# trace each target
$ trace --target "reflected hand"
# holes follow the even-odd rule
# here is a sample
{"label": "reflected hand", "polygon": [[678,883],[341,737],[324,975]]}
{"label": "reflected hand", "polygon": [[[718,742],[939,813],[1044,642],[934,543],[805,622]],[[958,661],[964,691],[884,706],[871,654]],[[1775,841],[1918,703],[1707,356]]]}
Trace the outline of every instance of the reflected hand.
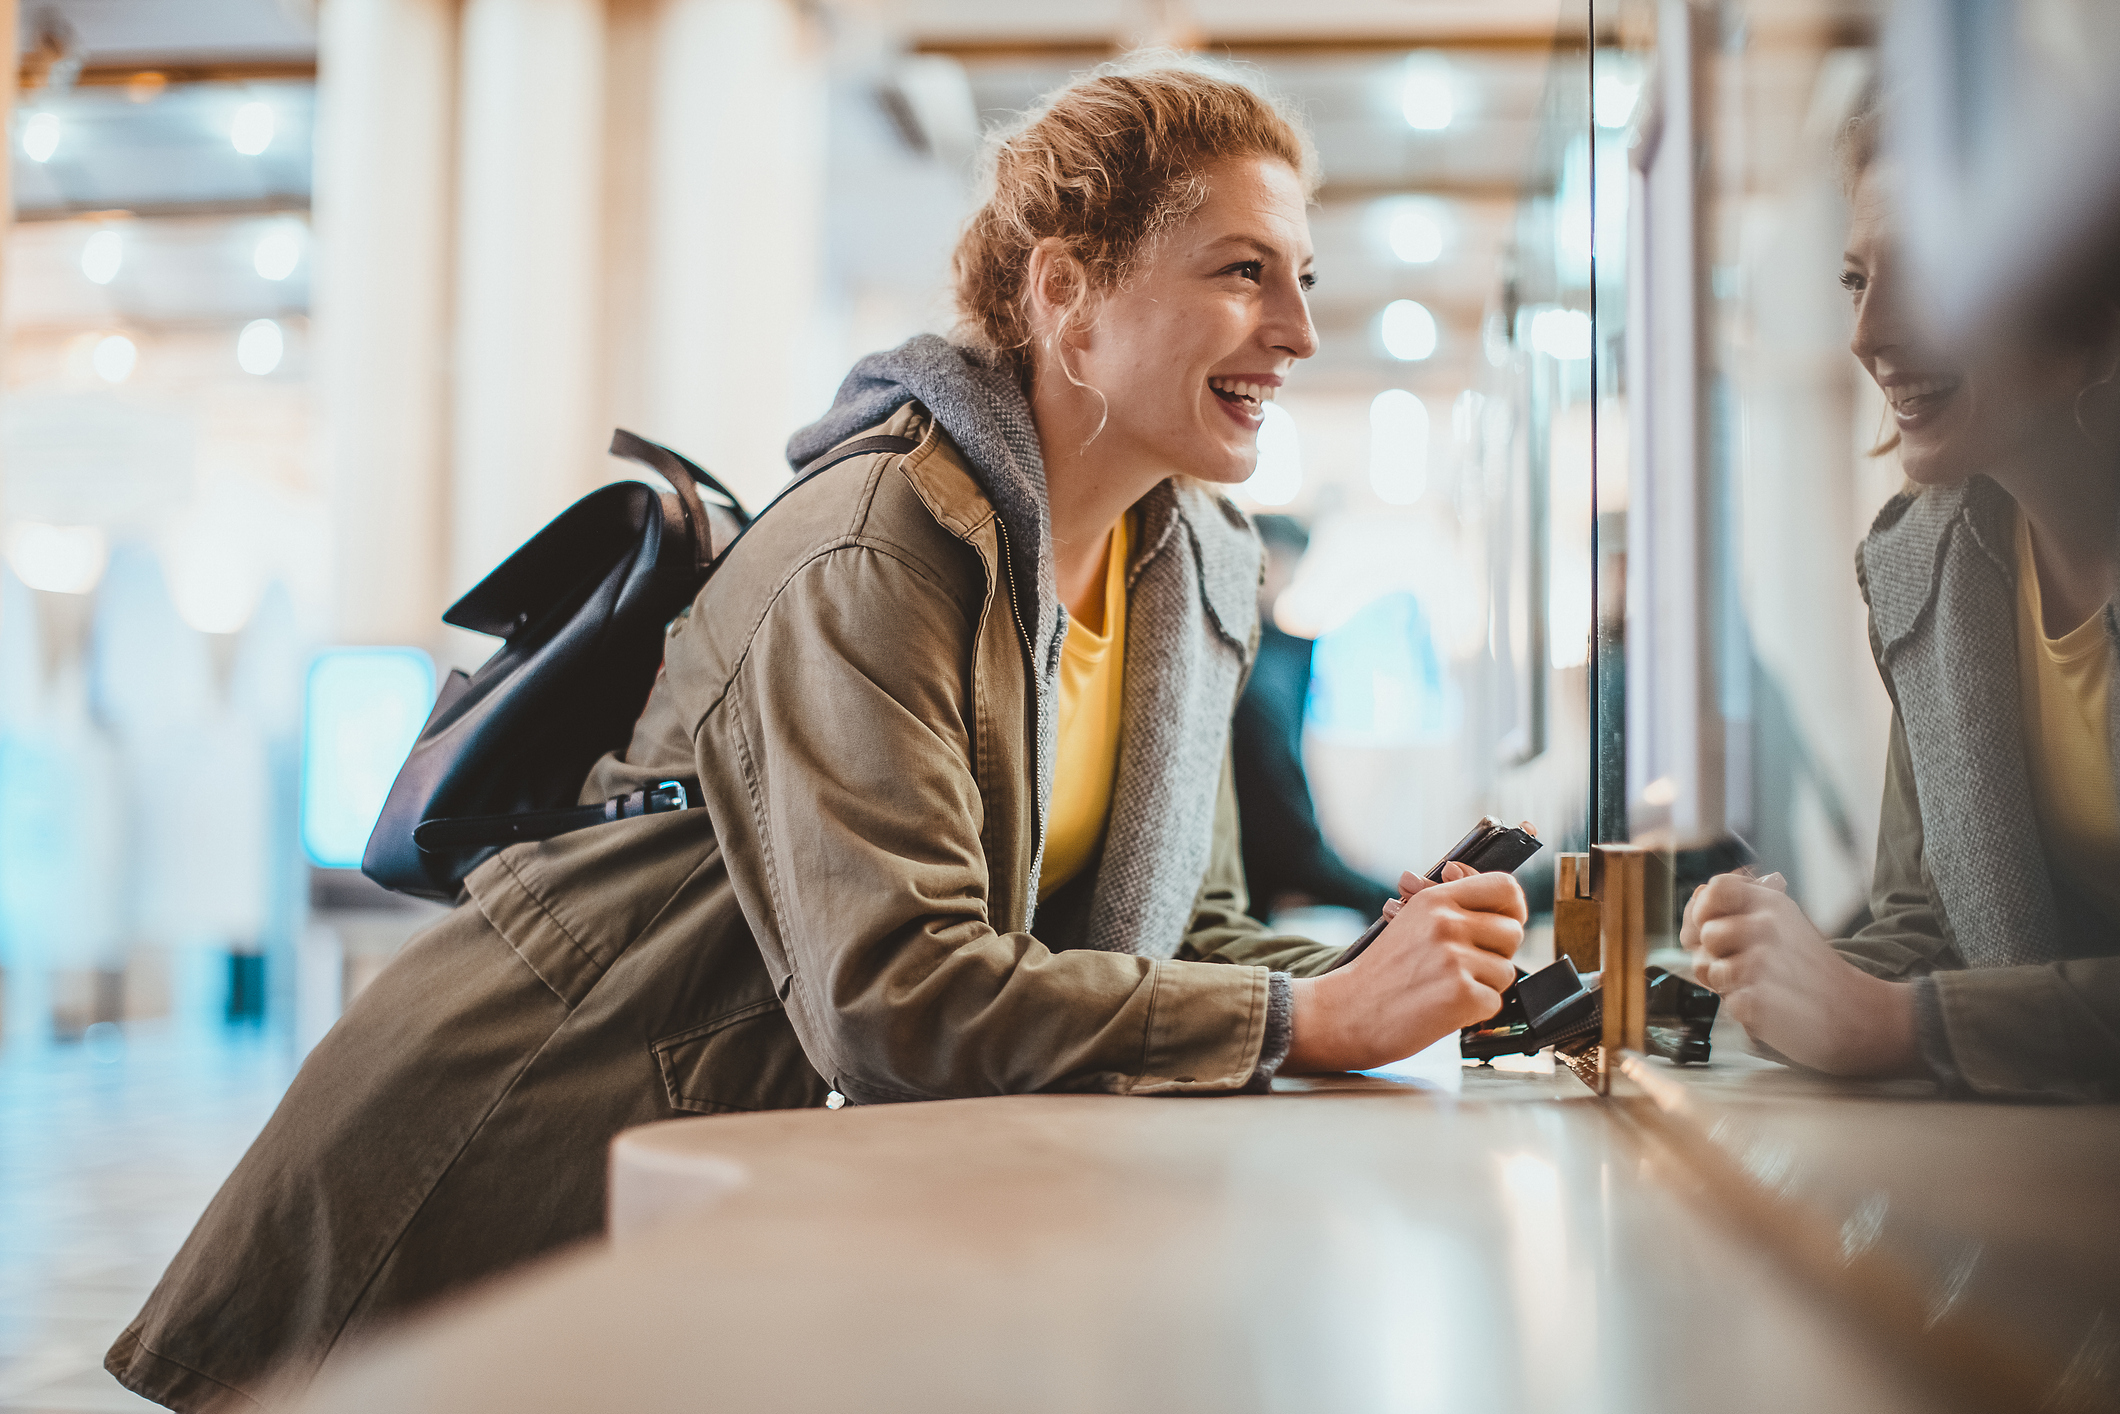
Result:
{"label": "reflected hand", "polygon": [[1400,880],[1404,898],[1385,907],[1389,923],[1377,940],[1348,966],[1320,977],[1295,979],[1291,1045],[1285,1068],[1291,1072],[1366,1069],[1411,1055],[1462,1027],[1490,1018],[1501,1006],[1501,993],[1516,980],[1511,960],[1521,943],[1528,912],[1520,885],[1507,873],[1478,874],[1463,864],[1451,863],[1440,884],[1409,873]]}
{"label": "reflected hand", "polygon": [[1718,876],[1697,890],[1686,907],[1680,935],[1681,946],[1696,952],[1695,979],[1722,996],[1731,1015],[1752,1035],[1801,1065],[1840,1075],[1920,1074],[1921,1065],[1915,1036],[1911,988],[1863,973],[1838,953],[1786,894],[1786,880],[1778,873],[1759,880],[1744,873]]}

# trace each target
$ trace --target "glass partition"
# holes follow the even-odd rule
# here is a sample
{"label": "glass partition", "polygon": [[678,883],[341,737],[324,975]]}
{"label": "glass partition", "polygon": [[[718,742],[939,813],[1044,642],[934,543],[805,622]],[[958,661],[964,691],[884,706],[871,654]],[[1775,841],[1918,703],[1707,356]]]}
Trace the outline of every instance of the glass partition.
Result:
{"label": "glass partition", "polygon": [[1601,622],[1597,780],[1601,836],[1653,847],[1647,925],[1654,962],[1700,978],[1723,996],[1709,1067],[1647,1066],[1648,1091],[1687,1131],[1768,1238],[1910,1349],[2015,1372],[1983,1397],[2087,1407],[2113,1396],[2111,1266],[2101,1216],[2120,1133],[2110,1101],[2120,1092],[2120,911],[2106,900],[2120,855],[2113,758],[2114,574],[2120,537],[2120,280],[2120,125],[2108,83],[2120,26],[2101,5],[1963,7],[1618,0],[1597,5],[1590,249],[1595,255]]}

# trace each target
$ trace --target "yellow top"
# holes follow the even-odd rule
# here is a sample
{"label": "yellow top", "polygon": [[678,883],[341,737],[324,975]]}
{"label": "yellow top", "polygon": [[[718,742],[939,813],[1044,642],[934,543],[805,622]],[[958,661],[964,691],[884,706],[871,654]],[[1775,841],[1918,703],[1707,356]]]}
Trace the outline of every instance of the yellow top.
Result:
{"label": "yellow top", "polygon": [[2108,921],[2120,926],[2120,803],[2116,803],[2108,723],[2109,648],[2102,609],[2058,639],[2047,639],[2029,523],[2020,513],[2016,537],[2018,656],[2024,737],[2035,808],[2047,853],[2060,884]]}
{"label": "yellow top", "polygon": [[1105,583],[1100,623],[1092,627],[1083,616],[1071,616],[1060,664],[1056,762],[1039,882],[1041,902],[1075,877],[1093,856],[1103,836],[1110,806],[1120,741],[1127,604],[1126,575],[1131,513],[1121,518],[1108,538]]}

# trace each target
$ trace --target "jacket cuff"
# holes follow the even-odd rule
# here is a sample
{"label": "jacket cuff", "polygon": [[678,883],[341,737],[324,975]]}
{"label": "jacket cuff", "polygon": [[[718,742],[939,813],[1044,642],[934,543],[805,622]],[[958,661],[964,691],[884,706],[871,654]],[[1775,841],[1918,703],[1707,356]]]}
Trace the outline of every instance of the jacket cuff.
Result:
{"label": "jacket cuff", "polygon": [[1258,1064],[1245,1088],[1245,1093],[1264,1093],[1270,1090],[1273,1077],[1288,1055],[1292,1040],[1293,993],[1291,974],[1273,971],[1268,978],[1268,1002],[1265,1034]]}
{"label": "jacket cuff", "polygon": [[1265,967],[1233,966],[1171,960],[1153,964],[1155,990],[1143,1067],[1124,1087],[1127,1094],[1228,1093],[1247,1089],[1265,1054],[1272,1007],[1271,973]]}
{"label": "jacket cuff", "polygon": [[1940,988],[1934,976],[1921,976],[1912,982],[1917,1041],[1921,1058],[1936,1083],[1948,1093],[1966,1093],[1967,1086],[1955,1062],[1943,1013]]}

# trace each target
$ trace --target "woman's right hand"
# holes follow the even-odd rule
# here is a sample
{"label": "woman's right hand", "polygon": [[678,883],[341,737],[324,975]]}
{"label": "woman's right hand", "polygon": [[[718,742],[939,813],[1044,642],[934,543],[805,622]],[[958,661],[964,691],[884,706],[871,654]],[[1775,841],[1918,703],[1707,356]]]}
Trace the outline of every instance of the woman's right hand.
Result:
{"label": "woman's right hand", "polygon": [[1320,977],[1294,979],[1290,1051],[1282,1069],[1291,1073],[1369,1069],[1412,1055],[1459,1029],[1491,1018],[1501,1007],[1501,993],[1516,980],[1511,961],[1521,943],[1528,910],[1520,885],[1509,873],[1477,873],[1456,862],[1446,867],[1442,884],[1409,875],[1401,884],[1412,896],[1394,910],[1385,931],[1350,965]]}

